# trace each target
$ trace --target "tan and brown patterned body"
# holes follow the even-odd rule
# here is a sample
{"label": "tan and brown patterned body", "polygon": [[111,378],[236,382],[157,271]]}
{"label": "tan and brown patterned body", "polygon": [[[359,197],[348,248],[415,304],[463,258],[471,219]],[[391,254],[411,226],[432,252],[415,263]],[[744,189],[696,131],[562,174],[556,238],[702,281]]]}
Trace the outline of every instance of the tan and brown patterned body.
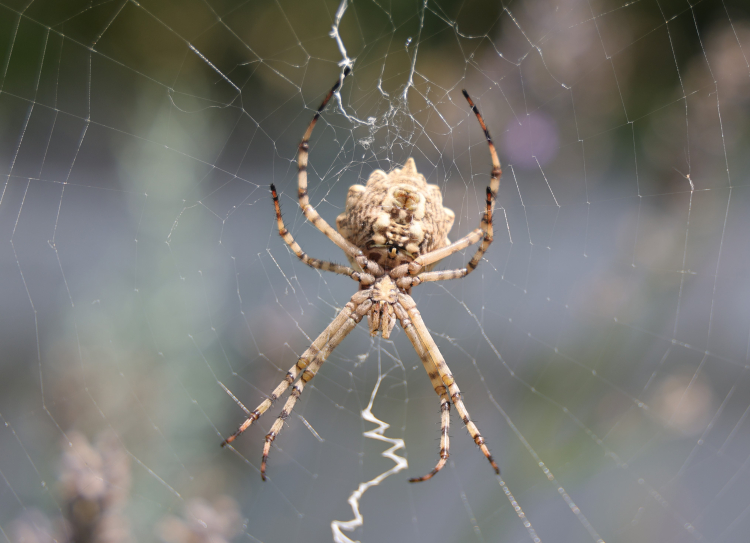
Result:
{"label": "tan and brown patterned body", "polygon": [[[449,456],[450,405],[453,404],[475,443],[499,475],[499,468],[464,404],[460,390],[410,295],[411,289],[424,282],[447,280],[465,277],[475,269],[493,240],[493,212],[501,174],[500,164],[489,133],[479,112],[466,91],[464,95],[478,120],[487,140],[493,165],[486,193],[486,206],[478,227],[454,243],[447,238],[456,217],[451,210],[444,207],[439,186],[428,183],[423,175],[418,172],[414,160],[410,157],[401,169],[397,168],[386,174],[383,170],[375,170],[364,184],[350,187],[344,212],[336,220],[338,231],[330,226],[310,203],[307,185],[309,140],[320,113],[341,84],[342,78],[330,90],[305,132],[298,151],[298,197],[300,206],[307,220],[344,251],[351,267],[317,259],[307,255],[286,228],[281,213],[278,193],[272,184],[271,188],[279,234],[297,257],[309,267],[348,276],[359,283],[359,289],[337,315],[304,352],[269,396],[252,412],[241,405],[247,417],[240,427],[221,444],[228,445],[264,414],[279,397],[291,387],[292,391],[276,421],[266,436],[260,472],[264,480],[270,450],[307,384],[315,375],[329,355],[363,318],[367,317],[370,334],[388,339],[398,320],[422,362],[440,402],[441,422],[440,458],[433,470],[424,476],[410,479],[413,483],[428,480],[442,469]],[[479,246],[464,268],[450,270],[430,271],[440,260],[479,242]],[[343,78],[350,72],[345,68]]]}
{"label": "tan and brown patterned body", "polygon": [[[365,185],[354,185],[349,188],[345,211],[336,218],[337,229],[345,239],[362,250],[368,259],[379,264],[386,270],[391,270],[399,265],[411,262],[418,256],[449,245],[448,235],[455,218],[454,211],[444,207],[440,188],[434,184],[428,184],[424,176],[418,172],[414,160],[410,157],[401,169],[396,168],[387,174],[381,170],[373,171]],[[349,261],[357,269],[357,263],[350,256]]]}
{"label": "tan and brown patterned body", "polygon": [[380,331],[384,339],[388,339],[396,321],[394,306],[398,299],[399,290],[396,285],[390,277],[386,275],[379,279],[368,289],[373,305],[368,315],[368,323],[371,335],[374,336]]}

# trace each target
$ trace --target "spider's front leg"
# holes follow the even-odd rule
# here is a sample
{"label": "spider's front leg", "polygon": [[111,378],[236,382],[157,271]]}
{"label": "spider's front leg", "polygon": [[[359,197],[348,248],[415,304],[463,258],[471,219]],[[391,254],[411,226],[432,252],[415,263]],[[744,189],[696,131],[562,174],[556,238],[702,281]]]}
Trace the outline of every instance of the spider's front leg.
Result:
{"label": "spider's front leg", "polygon": [[[372,307],[372,301],[365,298],[347,318],[343,325],[338,329],[309,365],[303,372],[299,380],[294,384],[291,394],[274,424],[265,439],[261,467],[261,477],[265,482],[266,478],[265,474],[267,461],[271,445],[283,428],[284,423],[291,413],[305,386],[315,375],[330,354],[339,344],[356,326]],[[354,296],[360,298],[364,295],[369,298],[369,292],[361,291]]]}
{"label": "spider's front leg", "polygon": [[[496,473],[500,473],[499,467],[493,458],[480,432],[472,420],[463,402],[461,393],[443,357],[423,321],[414,301],[409,295],[400,293],[398,304],[402,306],[411,322],[415,333],[411,333],[404,327],[418,354],[427,358],[438,373],[441,384],[447,387],[450,397],[472,438],[493,467]],[[434,473],[429,474],[428,479],[442,467],[440,461]],[[425,478],[419,478],[414,481],[425,480]],[[427,374],[431,374],[429,368]],[[436,386],[436,392],[440,393]]]}
{"label": "spider's front leg", "polygon": [[[353,317],[360,321],[363,302],[368,301],[368,291],[358,291],[350,300],[324,331],[318,336],[293,366],[289,370],[284,378],[267,399],[262,402],[256,409],[248,413],[248,417],[236,431],[220,444],[223,447],[230,444],[266,412],[275,400],[279,398],[297,379],[301,372],[316,364],[322,353],[327,356],[334,347],[341,341],[340,332],[345,329],[347,334],[351,329],[349,324]],[[330,346],[330,350],[326,349]]]}
{"label": "spider's front leg", "polygon": [[442,469],[450,456],[449,449],[450,407],[451,402],[445,386],[440,379],[440,375],[419,338],[415,328],[405,309],[397,303],[395,309],[398,318],[406,334],[423,363],[425,369],[436,393],[440,398],[441,423],[440,458],[434,469],[426,475],[409,479],[409,482],[422,482],[430,479]]}

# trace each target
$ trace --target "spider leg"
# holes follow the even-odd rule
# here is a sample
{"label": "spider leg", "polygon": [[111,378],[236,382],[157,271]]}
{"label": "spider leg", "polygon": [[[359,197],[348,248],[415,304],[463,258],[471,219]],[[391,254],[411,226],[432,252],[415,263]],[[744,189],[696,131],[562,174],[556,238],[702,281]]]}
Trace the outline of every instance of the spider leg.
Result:
{"label": "spider leg", "polygon": [[491,181],[489,187],[493,197],[493,201],[499,189],[500,179],[502,174],[501,167],[494,144],[481,114],[465,89],[463,89],[462,92],[472,110],[475,114],[483,131],[489,147],[493,168],[491,171]]}
{"label": "spider leg", "polygon": [[286,228],[284,224],[277,192],[274,183],[270,187],[275,208],[277,222],[279,234],[297,257],[304,263],[313,268],[336,273],[348,276],[355,280],[360,281],[367,285],[373,283],[374,279],[371,275],[357,272],[350,267],[311,257],[301,249],[300,245],[295,241],[292,235]]}
{"label": "spider leg", "polygon": [[[299,148],[297,160],[298,164],[298,196],[300,206],[306,218],[349,256],[364,270],[375,276],[383,275],[383,269],[378,265],[365,257],[363,251],[346,239],[323,219],[309,202],[307,178],[307,172],[309,149],[309,141],[313,130],[322,112],[333,95],[344,79],[339,79],[328,93],[315,114],[302,138]],[[348,67],[344,69],[343,78],[352,71]]]}
{"label": "spider leg", "polygon": [[472,420],[463,402],[461,393],[444,359],[422,319],[414,301],[409,295],[401,293],[399,297],[399,303],[403,306],[412,322],[420,340],[436,368],[443,384],[447,387],[452,401],[471,436],[494,469],[496,473],[500,473],[499,467],[493,458],[480,432]]}
{"label": "spider leg", "polygon": [[443,468],[449,456],[450,400],[447,390],[440,378],[440,374],[430,358],[428,353],[419,337],[411,320],[403,307],[398,302],[395,306],[396,313],[406,334],[423,363],[435,391],[440,398],[441,423],[440,458],[434,469],[425,476],[408,479],[411,482],[422,482],[430,479]]}
{"label": "spider leg", "polygon": [[363,301],[367,299],[370,291],[358,291],[334,319],[299,358],[295,365],[290,368],[285,377],[268,398],[263,401],[256,409],[249,413],[248,417],[233,434],[220,444],[223,447],[231,443],[265,413],[276,399],[280,397],[297,378],[299,374],[307,368],[326,345],[347,322],[349,318]]}
{"label": "spider leg", "polygon": [[[477,229],[463,238],[452,244],[423,255],[431,258],[426,259],[426,264],[420,261],[421,256],[411,263],[399,266],[404,268],[404,276],[397,279],[397,284],[402,288],[410,288],[418,285],[423,282],[455,279],[465,277],[477,267],[483,255],[493,240],[492,211],[492,200],[489,186],[487,189],[486,210],[482,220],[482,225],[487,230]],[[406,268],[418,262],[423,265],[430,264],[439,260],[482,239],[482,243],[465,268],[424,272],[414,276],[405,276]]]}
{"label": "spider leg", "polygon": [[[419,274],[423,267],[432,264],[468,247],[480,241],[483,237],[483,229],[477,228],[462,238],[448,245],[443,247],[418,256],[414,261],[396,266],[389,274],[391,277],[396,278]],[[485,220],[483,215],[482,223]]]}
{"label": "spider leg", "polygon": [[480,226],[459,240],[449,245],[421,255],[412,262],[397,267],[389,274],[394,278],[406,276],[407,272],[411,275],[417,275],[423,267],[434,263],[481,240],[481,244],[465,268],[451,271],[443,275],[429,275],[422,281],[432,281],[464,277],[470,273],[476,268],[485,252],[489,247],[493,240],[492,220],[495,200],[499,188],[502,171],[495,147],[482,116],[465,89],[463,94],[472,110],[475,114],[485,135],[489,148],[492,162],[491,179],[486,191],[486,208],[481,219]]}
{"label": "spider leg", "polygon": [[[303,370],[300,379],[292,386],[292,391],[281,412],[265,438],[261,467],[261,478],[266,481],[266,467],[271,445],[278,436],[283,428],[284,423],[291,413],[305,386],[315,375],[330,354],[339,344],[355,327],[372,306],[372,301],[367,299],[356,307],[353,311],[349,313],[345,321],[316,355],[310,364]],[[369,292],[361,290],[358,294],[364,293],[369,297]]]}

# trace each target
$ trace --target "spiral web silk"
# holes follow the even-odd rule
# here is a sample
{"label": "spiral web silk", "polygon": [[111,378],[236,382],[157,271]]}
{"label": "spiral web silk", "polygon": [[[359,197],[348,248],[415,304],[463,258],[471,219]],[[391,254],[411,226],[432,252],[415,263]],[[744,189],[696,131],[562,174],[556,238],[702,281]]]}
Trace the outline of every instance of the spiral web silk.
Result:
{"label": "spiral web silk", "polygon": [[[0,3],[0,209],[0,338],[0,541],[45,540],[81,497],[104,500],[124,523],[119,540],[175,540],[188,529],[208,540],[293,541],[744,541],[750,525],[750,421],[749,193],[747,186],[750,95],[750,15],[742,2],[585,2],[314,2],[6,2]],[[322,96],[346,66],[353,70],[322,116],[310,145],[310,201],[330,223],[343,209],[348,185],[364,182],[372,170],[399,167],[410,157],[456,213],[453,240],[477,226],[491,169],[485,140],[460,92],[468,88],[493,134],[504,171],[497,202],[495,241],[471,278],[414,288],[415,300],[503,473],[495,478],[454,416],[449,463],[433,480],[413,486],[406,481],[433,468],[438,454],[439,402],[404,333],[372,340],[361,325],[335,350],[306,390],[270,455],[266,484],[258,476],[262,444],[280,406],[276,405],[227,451],[218,446],[245,416],[239,405],[256,406],[355,291],[353,282],[304,267],[277,236],[268,184],[277,185],[287,226],[309,255],[341,262],[345,257],[301,216],[296,203],[296,146]],[[454,255],[439,267],[460,268],[473,253]]]}

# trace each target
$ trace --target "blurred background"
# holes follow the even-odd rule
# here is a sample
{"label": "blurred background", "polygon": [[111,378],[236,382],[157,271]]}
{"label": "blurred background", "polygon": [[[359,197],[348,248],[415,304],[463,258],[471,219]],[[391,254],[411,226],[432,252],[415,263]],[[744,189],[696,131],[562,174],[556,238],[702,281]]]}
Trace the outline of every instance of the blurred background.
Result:
{"label": "blurred background", "polygon": [[[750,6],[743,0],[399,1],[5,1],[0,12],[0,541],[192,541],[368,541],[741,542],[750,530],[750,187]],[[314,111],[347,62],[354,69],[322,116],[310,143],[311,203],[331,224],[344,207],[347,189],[377,169],[388,171],[411,157],[457,215],[452,240],[478,225],[491,165],[484,136],[460,92],[467,88],[485,116],[503,166],[493,245],[471,277],[415,288],[414,297],[503,473],[497,479],[454,413],[449,465],[431,481],[412,486],[406,479],[428,473],[439,457],[439,401],[403,331],[384,342],[360,326],[336,349],[304,394],[271,452],[266,483],[259,476],[262,442],[281,406],[276,405],[227,450],[218,446],[245,418],[225,387],[250,410],[257,406],[357,289],[350,279],[308,269],[278,237],[268,185],[277,184],[287,225],[308,254],[343,263],[343,254],[303,219],[296,202],[296,147]],[[364,434],[379,427],[361,414],[369,406],[409,467],[378,479],[358,500],[361,523],[335,527],[356,517],[347,500],[358,487],[399,465],[381,454],[392,445]],[[450,257],[438,269],[463,267],[473,250]]]}

